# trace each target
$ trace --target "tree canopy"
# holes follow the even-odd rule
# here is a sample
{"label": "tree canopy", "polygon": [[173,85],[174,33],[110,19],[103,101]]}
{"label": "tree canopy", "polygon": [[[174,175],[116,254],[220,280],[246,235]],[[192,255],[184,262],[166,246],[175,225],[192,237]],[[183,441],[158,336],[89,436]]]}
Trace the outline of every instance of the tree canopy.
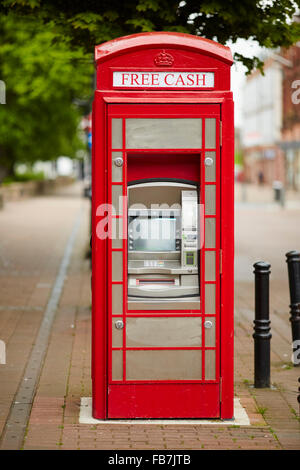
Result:
{"label": "tree canopy", "polygon": [[6,84],[6,104],[0,107],[0,161],[2,177],[13,172],[15,163],[25,162],[29,163],[39,160],[50,160],[62,155],[75,156],[76,150],[82,146],[77,132],[81,111],[74,103],[74,99],[91,95],[93,71],[92,57],[88,58],[81,48],[70,51],[67,45],[55,42],[55,36],[50,27],[44,25],[32,18],[19,19],[10,13],[6,16],[0,16],[0,77]]}
{"label": "tree canopy", "polygon": [[[257,40],[260,45],[268,48],[287,47],[298,41],[300,37],[300,23],[293,19],[299,5],[300,1],[288,0],[157,0],[63,0],[4,0],[0,9],[4,14],[11,11],[19,15],[33,16],[40,19],[44,24],[51,25],[56,39],[66,41],[73,47],[83,47],[87,53],[92,53],[94,45],[118,37],[139,32],[156,31],[177,31],[190,33],[212,39],[224,44],[230,40],[234,42],[239,38]],[[245,57],[240,54],[235,54],[235,59],[244,63],[250,72],[253,67],[262,67],[262,62],[256,57]]]}
{"label": "tree canopy", "polygon": [[[94,45],[122,36],[140,32],[155,31],[174,31],[190,33],[218,41],[223,44],[240,38],[257,40],[260,45],[268,48],[287,47],[300,40],[300,23],[295,16],[300,0],[151,0],[1,0],[0,5],[0,78],[6,85],[6,104],[0,106],[0,180],[5,172],[12,172],[16,162],[31,162],[56,158],[60,155],[74,156],[80,145],[77,131],[81,110],[73,103],[92,94],[92,86]],[[261,68],[263,64],[258,57],[245,57],[235,53],[235,60],[241,61],[250,71],[255,67]]]}

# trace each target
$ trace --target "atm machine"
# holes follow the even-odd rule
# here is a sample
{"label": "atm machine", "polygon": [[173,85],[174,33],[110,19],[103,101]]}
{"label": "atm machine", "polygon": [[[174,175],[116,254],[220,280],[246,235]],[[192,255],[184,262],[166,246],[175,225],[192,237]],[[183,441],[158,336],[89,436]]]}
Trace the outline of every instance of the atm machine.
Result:
{"label": "atm machine", "polygon": [[[198,189],[195,184],[161,181],[152,181],[128,185],[128,309],[132,310],[173,309],[179,307],[185,309],[200,309],[199,284],[199,242]],[[170,204],[157,204],[159,197],[161,202],[167,200]]]}

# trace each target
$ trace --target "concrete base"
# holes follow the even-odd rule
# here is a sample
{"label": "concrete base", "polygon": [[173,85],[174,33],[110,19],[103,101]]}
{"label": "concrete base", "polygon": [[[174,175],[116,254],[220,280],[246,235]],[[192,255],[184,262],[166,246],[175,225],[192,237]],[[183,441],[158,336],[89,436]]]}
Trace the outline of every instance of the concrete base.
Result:
{"label": "concrete base", "polygon": [[81,400],[79,420],[79,424],[107,424],[111,425],[114,424],[118,425],[123,424],[127,425],[130,424],[159,424],[164,425],[173,424],[210,425],[221,425],[244,426],[250,426],[250,421],[246,411],[242,406],[238,398],[234,398],[234,419],[230,420],[210,419],[212,420],[202,419],[135,419],[129,420],[125,419],[111,420],[99,420],[92,417],[92,397],[82,397]]}

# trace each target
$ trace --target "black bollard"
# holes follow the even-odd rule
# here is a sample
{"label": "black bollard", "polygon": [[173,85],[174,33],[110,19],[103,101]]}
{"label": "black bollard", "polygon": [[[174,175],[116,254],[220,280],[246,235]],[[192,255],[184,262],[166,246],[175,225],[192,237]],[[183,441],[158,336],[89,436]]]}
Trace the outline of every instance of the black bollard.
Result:
{"label": "black bollard", "polygon": [[270,340],[272,336],[270,332],[269,307],[269,286],[270,264],[263,262],[258,262],[253,265],[255,277],[255,309],[254,332],[253,336],[254,340],[254,388],[266,388],[270,387]]}
{"label": "black bollard", "polygon": [[299,353],[300,331],[300,252],[296,251],[291,251],[286,254],[286,259],[288,266],[289,287],[290,293],[290,319],[292,331],[293,351],[293,362],[294,366],[300,366]]}
{"label": "black bollard", "polygon": [[[300,385],[298,388],[299,395],[298,393],[297,400],[300,406]],[[300,376],[298,379],[298,383],[300,384]]]}

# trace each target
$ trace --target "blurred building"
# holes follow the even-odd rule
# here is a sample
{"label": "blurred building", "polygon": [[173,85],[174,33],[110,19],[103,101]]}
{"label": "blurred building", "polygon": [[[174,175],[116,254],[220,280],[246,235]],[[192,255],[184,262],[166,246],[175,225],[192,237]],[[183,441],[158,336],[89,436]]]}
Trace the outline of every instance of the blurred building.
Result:
{"label": "blurred building", "polygon": [[235,155],[239,155],[242,151],[241,138],[241,130],[239,127],[235,127],[234,132],[234,136],[235,142],[234,140],[235,150]]}
{"label": "blurred building", "polygon": [[45,179],[54,179],[60,176],[67,176],[76,179],[82,179],[82,159],[73,159],[69,157],[65,156],[59,156],[56,160],[48,161],[36,161],[33,165],[21,164],[17,165],[16,169],[19,174],[23,174],[29,172],[38,173],[42,173]]}
{"label": "blurred building", "polygon": [[282,132],[282,137],[280,145],[285,154],[286,172],[286,186],[292,189],[300,190],[300,42],[286,50],[282,50],[282,56],[285,60],[282,66],[283,78],[283,109]]}
{"label": "blurred building", "polygon": [[285,176],[284,153],[278,144],[281,140],[282,112],[282,76],[281,63],[278,59],[278,55],[272,54],[265,60],[264,75],[257,71],[248,76],[244,88],[242,142],[243,148],[244,180],[253,183],[267,184],[271,185],[275,181],[285,182]]}
{"label": "blurred building", "polygon": [[235,179],[238,181],[243,181],[244,177],[243,168],[242,149],[241,138],[241,129],[237,127],[236,127],[234,131],[234,145],[235,165]]}

